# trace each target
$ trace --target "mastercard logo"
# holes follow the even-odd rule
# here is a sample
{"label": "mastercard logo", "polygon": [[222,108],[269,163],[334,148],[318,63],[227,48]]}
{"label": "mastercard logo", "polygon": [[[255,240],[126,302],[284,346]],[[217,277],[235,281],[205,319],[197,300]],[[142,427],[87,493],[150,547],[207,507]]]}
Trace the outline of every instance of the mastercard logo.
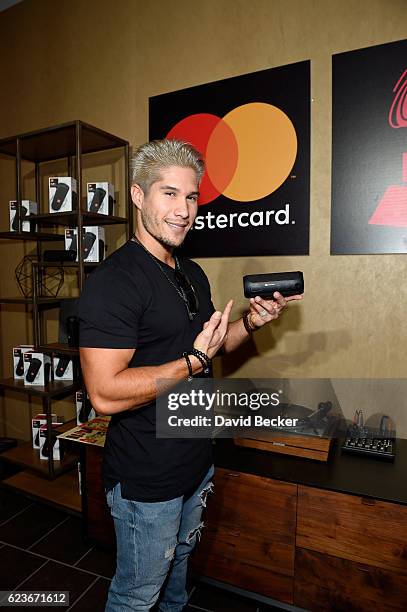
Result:
{"label": "mastercard logo", "polygon": [[206,171],[200,186],[199,204],[203,205],[211,202],[221,195],[235,201],[250,202],[261,199],[277,190],[288,177],[295,163],[298,147],[296,131],[289,117],[278,107],[264,103],[255,102],[236,107],[222,118],[210,113],[201,113],[188,116],[173,126],[165,137],[188,141],[205,157]]}

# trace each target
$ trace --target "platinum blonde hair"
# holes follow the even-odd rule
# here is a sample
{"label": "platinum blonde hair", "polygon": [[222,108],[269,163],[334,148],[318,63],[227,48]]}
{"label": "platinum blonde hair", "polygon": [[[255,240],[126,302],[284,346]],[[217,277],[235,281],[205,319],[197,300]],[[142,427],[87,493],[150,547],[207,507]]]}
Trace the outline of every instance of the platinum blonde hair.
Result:
{"label": "platinum blonde hair", "polygon": [[201,154],[189,143],[180,140],[170,139],[164,139],[162,140],[154,140],[141,145],[134,153],[131,164],[132,170],[132,184],[139,184],[145,194],[146,194],[153,183],[160,179],[161,171],[169,167],[174,166],[190,168],[196,172],[199,185],[205,170],[204,161]]}

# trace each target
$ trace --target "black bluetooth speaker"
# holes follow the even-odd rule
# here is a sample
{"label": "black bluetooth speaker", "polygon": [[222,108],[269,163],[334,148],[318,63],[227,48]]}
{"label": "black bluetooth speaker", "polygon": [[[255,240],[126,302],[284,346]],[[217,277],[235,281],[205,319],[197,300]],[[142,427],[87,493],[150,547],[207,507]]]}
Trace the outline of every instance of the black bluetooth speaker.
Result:
{"label": "black bluetooth speaker", "polygon": [[63,250],[59,249],[60,250],[45,250],[43,254],[43,260],[47,262],[71,262],[75,261],[76,257],[76,251],[71,249],[67,250]]}
{"label": "black bluetooth speaker", "polygon": [[19,222],[20,218],[22,220],[26,215],[28,211],[27,207],[21,205],[20,209],[17,208],[15,216],[13,220],[12,227],[13,231],[18,231],[19,229]]}
{"label": "black bluetooth speaker", "polygon": [[70,362],[70,357],[65,356],[61,356],[63,357],[60,357],[55,369],[54,373],[56,377],[61,378],[64,374]]}
{"label": "black bluetooth speaker", "polygon": [[24,375],[24,354],[22,353],[21,352],[19,358],[15,371],[16,375],[20,377]]}
{"label": "black bluetooth speaker", "polygon": [[36,358],[32,358],[26,376],[26,380],[31,383],[34,381],[40,369],[42,364],[41,360]]}
{"label": "black bluetooth speaker", "polygon": [[304,293],[304,282],[303,273],[299,271],[294,272],[286,272],[252,275],[247,275],[243,277],[244,293],[245,297],[252,298],[259,296],[265,299],[272,299],[275,291],[286,297]]}
{"label": "black bluetooth speaker", "polygon": [[88,257],[91,250],[96,240],[96,235],[92,232],[86,232],[83,239],[83,240],[82,248],[84,260]]}
{"label": "black bluetooth speaker", "polygon": [[51,205],[52,210],[56,211],[60,210],[66,197],[69,190],[69,186],[65,183],[59,182],[55,192],[53,198]]}
{"label": "black bluetooth speaker", "polygon": [[92,212],[97,213],[99,210],[102,204],[106,194],[106,190],[102,188],[96,188],[89,208],[89,212]]}

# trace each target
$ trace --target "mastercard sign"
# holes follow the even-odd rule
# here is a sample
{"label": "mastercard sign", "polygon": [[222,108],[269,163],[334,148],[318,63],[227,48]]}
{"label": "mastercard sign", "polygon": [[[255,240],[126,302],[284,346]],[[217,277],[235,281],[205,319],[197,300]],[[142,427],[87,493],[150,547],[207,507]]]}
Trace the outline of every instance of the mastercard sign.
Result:
{"label": "mastercard sign", "polygon": [[194,145],[205,157],[206,172],[201,182],[198,215],[183,247],[184,251],[191,256],[266,255],[308,254],[309,228],[309,62],[263,71],[156,97],[150,99],[150,138],[171,138],[185,140]]}

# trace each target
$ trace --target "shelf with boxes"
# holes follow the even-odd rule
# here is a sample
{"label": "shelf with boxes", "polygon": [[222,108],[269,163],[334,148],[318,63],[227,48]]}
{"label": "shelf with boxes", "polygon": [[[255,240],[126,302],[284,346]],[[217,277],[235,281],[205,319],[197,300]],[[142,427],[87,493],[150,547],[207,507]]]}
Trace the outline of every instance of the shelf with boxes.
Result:
{"label": "shelf with boxes", "polygon": [[[0,140],[0,155],[15,159],[16,198],[9,201],[9,229],[0,233],[0,240],[34,241],[36,245],[36,254],[28,261],[30,293],[24,297],[0,296],[0,305],[6,305],[8,317],[10,308],[25,306],[27,315],[33,319],[31,345],[24,355],[25,373],[23,379],[7,378],[0,379],[0,393],[6,398],[8,392],[26,393],[27,398],[41,398],[42,412],[34,417],[43,420],[39,434],[45,453],[34,447],[34,436],[32,432],[30,442],[21,441],[14,447],[0,454],[0,458],[13,462],[30,470],[26,476],[13,475],[10,487],[26,482],[30,488],[38,486],[42,497],[53,497],[44,493],[43,482],[33,477],[35,473],[52,481],[74,465],[78,459],[71,451],[62,456],[56,442],[56,434],[94,415],[81,379],[78,348],[62,341],[54,342],[46,338],[47,325],[43,318],[48,311],[78,297],[60,296],[58,292],[63,285],[65,274],[72,272],[77,279],[77,293],[80,294],[87,276],[106,255],[106,227],[123,225],[127,240],[132,229],[133,209],[129,194],[129,142],[81,121],[71,122]],[[85,157],[94,154],[112,155],[114,159],[116,176],[121,177],[118,198],[113,185],[117,180],[101,180],[96,174],[91,175],[93,158]],[[52,405],[54,401],[69,398],[74,397],[76,417],[61,425],[53,421]],[[23,164],[34,164],[35,193],[28,197],[23,174]],[[53,267],[61,274],[61,282],[55,295],[48,292],[46,282],[54,273]],[[42,243],[53,241],[52,250],[46,250]],[[56,163],[64,165],[64,170],[55,172]],[[85,182],[85,166],[90,178]]]}

